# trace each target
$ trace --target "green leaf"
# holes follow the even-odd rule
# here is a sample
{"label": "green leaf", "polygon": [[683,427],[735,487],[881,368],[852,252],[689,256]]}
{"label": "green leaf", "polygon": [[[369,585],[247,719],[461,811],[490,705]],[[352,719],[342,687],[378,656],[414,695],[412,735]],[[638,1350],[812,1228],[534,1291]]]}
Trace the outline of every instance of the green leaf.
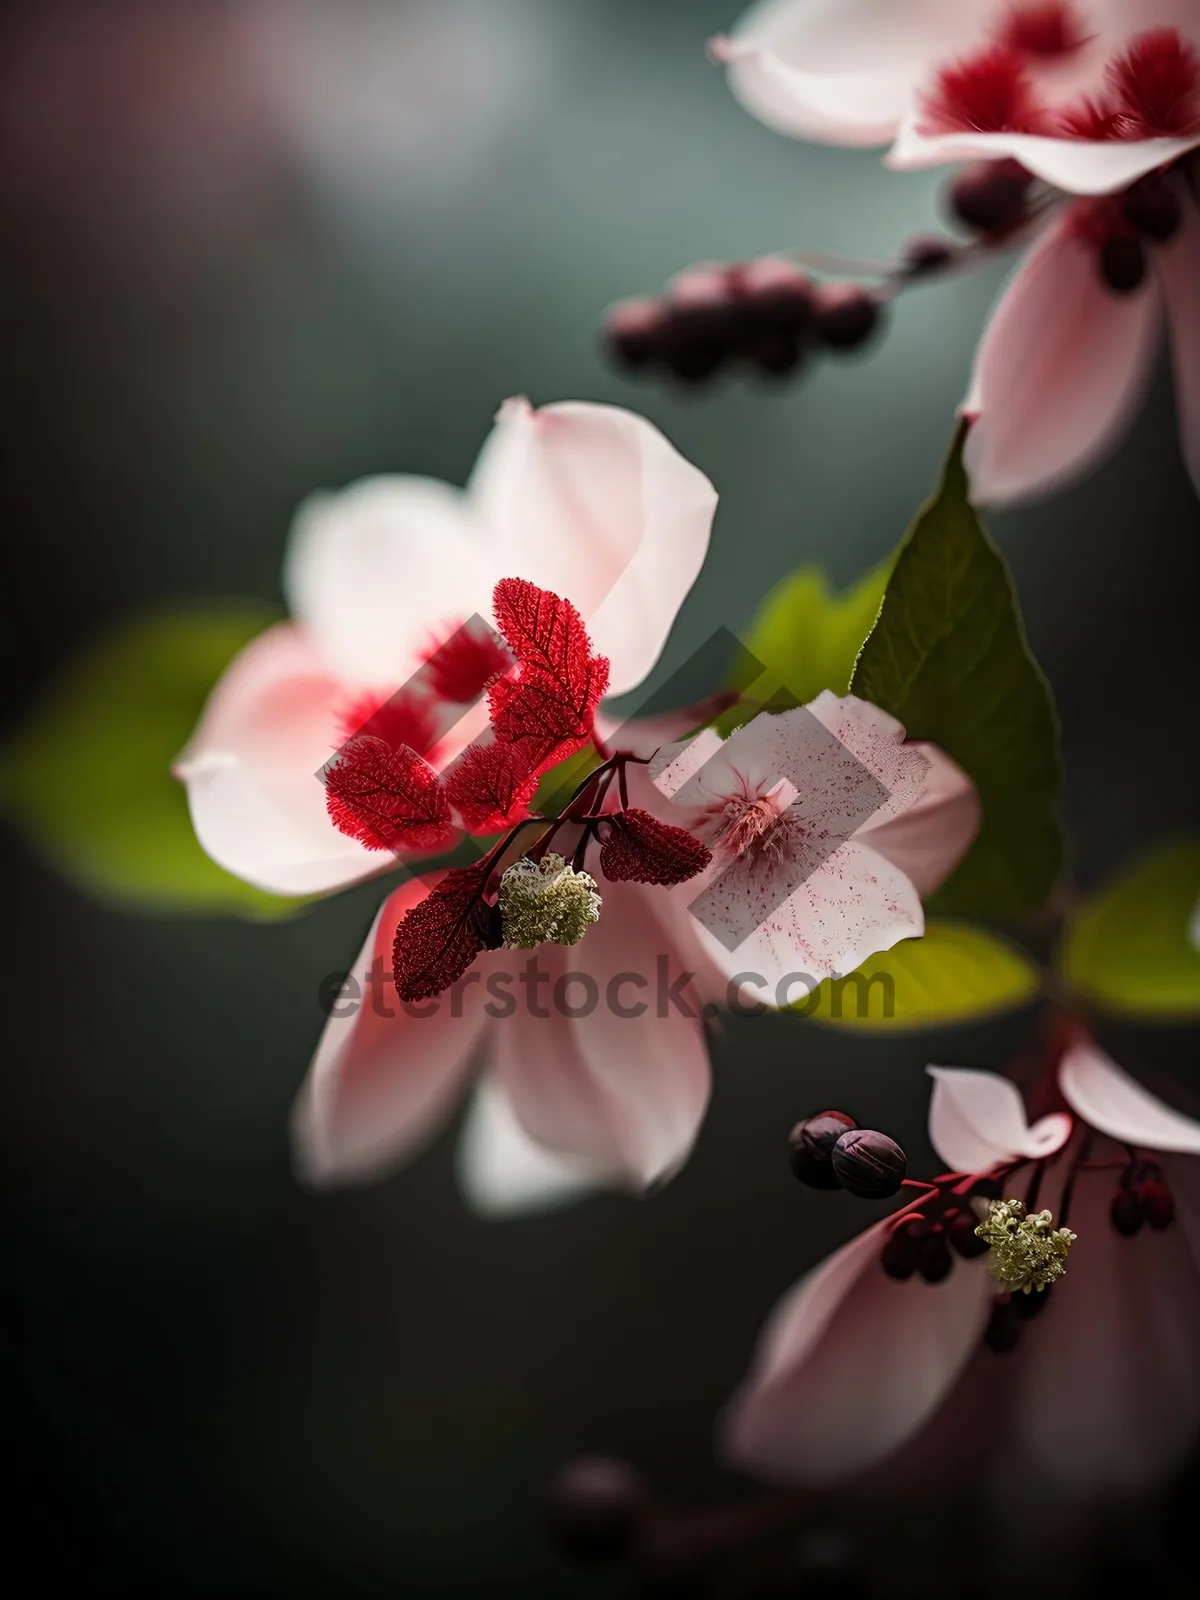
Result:
{"label": "green leaf", "polygon": [[1068,920],[1060,953],[1061,971],[1072,991],[1104,1010],[1147,1019],[1174,1020],[1200,1016],[1200,953],[1189,939],[1189,927],[1200,898],[1200,842],[1186,839],[1158,848],[1087,902]]}
{"label": "green leaf", "polygon": [[1058,813],[1061,775],[1058,728],[1051,692],[1027,645],[1017,599],[1008,569],[968,500],[960,431],[936,496],[925,506],[902,544],[877,621],[861,651],[851,683],[852,692],[898,717],[912,739],[934,741],[972,777],[979,790],[983,814],[981,832],[955,874],[929,903],[942,914],[1011,919],[1042,907],[1061,869],[1064,852]]}
{"label": "green leaf", "polygon": [[842,696],[847,692],[857,655],[877,616],[893,561],[887,558],[846,591],[831,593],[825,573],[816,566],[803,567],[781,582],[766,599],[743,643],[766,670],[749,688],[746,698],[723,715],[715,725],[725,735],[767,701],[776,709],[808,703],[826,688]]}
{"label": "green leaf", "polygon": [[306,902],[273,896],[241,882],[208,859],[194,836],[183,785],[172,777],[169,766],[188,740],[212,686],[236,652],[277,618],[274,611],[258,603],[231,600],[172,606],[128,621],[92,644],[50,687],[24,727],[0,759],[0,803],[49,863],[80,888],[106,902],[141,911],[239,915],[262,920],[289,915]]}
{"label": "green leaf", "polygon": [[974,1023],[1030,1003],[1042,988],[1038,970],[1021,950],[984,929],[965,923],[930,921],[923,938],[904,941],[870,958],[846,978],[825,981],[808,997],[791,1008],[799,1014],[835,1026],[886,1033]]}

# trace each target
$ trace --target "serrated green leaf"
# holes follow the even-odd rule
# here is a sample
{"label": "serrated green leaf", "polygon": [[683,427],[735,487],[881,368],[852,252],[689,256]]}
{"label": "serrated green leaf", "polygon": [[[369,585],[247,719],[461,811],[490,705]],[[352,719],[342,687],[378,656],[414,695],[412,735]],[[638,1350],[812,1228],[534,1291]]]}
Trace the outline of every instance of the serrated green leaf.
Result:
{"label": "serrated green leaf", "polygon": [[236,652],[277,618],[274,610],[250,601],[230,600],[171,606],[129,621],[97,640],[52,684],[0,761],[0,803],[46,860],[65,877],[99,900],[142,911],[196,914],[234,914],[261,920],[290,915],[305,901],[275,897],[240,881],[212,862],[195,839],[183,786],[171,776],[170,765],[190,736],[211,688]]}
{"label": "serrated green leaf", "polygon": [[811,995],[791,1008],[799,1014],[835,1026],[885,1033],[962,1025],[1011,1011],[1031,1002],[1042,988],[1040,972],[1020,949],[984,929],[965,923],[932,921],[921,939],[906,940],[873,956],[845,978],[824,981]]}
{"label": "serrated green leaf", "polygon": [[1051,691],[1029,650],[1010,573],[968,500],[960,431],[936,495],[922,511],[902,544],[876,623],[861,651],[851,683],[852,692],[897,716],[912,739],[934,741],[970,775],[978,787],[983,811],[981,831],[959,868],[929,904],[939,913],[1010,920],[1042,907],[1062,867],[1064,851],[1058,813],[1061,777],[1058,726]]}
{"label": "serrated green leaf", "polygon": [[1188,935],[1200,895],[1200,841],[1176,841],[1152,852],[1086,902],[1067,922],[1060,953],[1060,967],[1067,983],[1078,995],[1104,1010],[1150,1020],[1179,1020],[1200,1016],[1200,954]]}
{"label": "serrated green leaf", "polygon": [[857,656],[879,612],[893,558],[887,558],[846,591],[832,592],[822,569],[812,566],[801,568],[780,583],[767,597],[743,643],[765,670],[747,691],[746,699],[722,715],[715,726],[725,735],[767,701],[776,709],[808,703],[827,688],[840,695],[846,694]]}

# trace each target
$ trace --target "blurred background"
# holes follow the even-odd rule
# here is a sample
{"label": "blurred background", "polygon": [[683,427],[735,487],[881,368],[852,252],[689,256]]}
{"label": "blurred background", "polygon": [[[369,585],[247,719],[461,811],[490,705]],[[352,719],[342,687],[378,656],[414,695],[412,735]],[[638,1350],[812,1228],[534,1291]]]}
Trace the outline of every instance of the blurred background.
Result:
{"label": "blurred background", "polygon": [[[1,518],[9,541],[5,718],[11,733],[55,674],[109,626],[163,600],[226,594],[275,602],[289,514],[305,493],[384,469],[463,481],[503,397],[604,399],[645,412],[721,491],[712,552],[659,669],[663,677],[722,624],[743,630],[771,584],[806,561],[846,584],[890,550],[937,476],[982,321],[1004,269],[906,296],[879,347],[778,388],[735,380],[696,397],[616,375],[597,352],[604,307],[704,258],[741,259],[790,245],[885,255],[936,217],[937,175],[889,176],[875,155],[801,146],[772,134],[739,109],[704,53],[705,38],[735,22],[735,0],[10,0],[0,23]],[[895,1134],[927,1173],[925,1061],[997,1067],[1029,1021],[883,1044],[773,1021],[731,1024],[714,1043],[715,1103],[690,1166],[653,1201],[593,1197],[559,1213],[487,1225],[468,1214],[454,1182],[452,1133],[410,1171],[363,1191],[308,1195],[289,1172],[286,1116],[321,1028],[317,984],[354,958],[379,896],[369,884],[281,924],[139,916],[95,904],[4,831],[12,1032],[3,1079],[4,1288],[13,1525],[6,1551],[42,1587],[89,1593],[602,1594],[610,1587],[565,1567],[543,1537],[539,1500],[547,1474],[568,1453],[604,1448],[636,1459],[667,1493],[697,1504],[750,1489],[712,1464],[711,1423],[742,1373],[763,1315],[800,1272],[862,1225],[869,1205],[799,1189],[786,1170],[786,1130],[797,1117],[834,1103]],[[1090,886],[1145,844],[1199,821],[1196,748],[1200,511],[1182,471],[1165,369],[1127,444],[1086,483],[1030,510],[992,518],[1064,721],[1070,827],[1078,882]],[[1162,1034],[1122,1042],[1130,1067],[1154,1060],[1200,1094],[1194,1037]],[[925,1592],[937,1562],[927,1540],[892,1537],[881,1592]],[[967,1540],[966,1570],[1002,1587]],[[872,1563],[873,1525],[847,1504]]]}

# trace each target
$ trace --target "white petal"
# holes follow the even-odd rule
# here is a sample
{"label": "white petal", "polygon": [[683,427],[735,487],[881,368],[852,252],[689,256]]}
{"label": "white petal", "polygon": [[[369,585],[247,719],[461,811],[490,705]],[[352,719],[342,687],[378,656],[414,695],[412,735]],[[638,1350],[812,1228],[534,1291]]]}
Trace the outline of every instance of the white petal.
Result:
{"label": "white petal", "polygon": [[809,1275],[777,1306],[764,1330],[748,1381],[733,1403],[723,1426],[727,1454],[741,1467],[773,1479],[801,1483],[832,1481],[860,1472],[882,1459],[917,1431],[951,1389],[985,1326],[992,1292],[982,1262],[956,1262],[949,1279],[935,1286],[918,1279],[898,1284],[883,1273],[879,1260],[886,1222],[852,1240]]}
{"label": "white petal", "polygon": [[595,648],[611,660],[611,693],[623,693],[640,683],[660,654],[679,609],[705,559],[716,502],[714,487],[647,420],[616,407],[567,401],[537,409],[518,401],[506,403],[478,461],[468,490],[508,575],[521,576],[572,601],[585,619]]}
{"label": "white petal", "polygon": [[515,1117],[508,1099],[496,1083],[485,1078],[474,1094],[459,1143],[456,1162],[460,1186],[472,1209],[486,1217],[505,1217],[553,1209],[594,1192],[601,1182],[584,1164],[557,1156],[531,1140]]}
{"label": "white petal", "polygon": [[1013,502],[1047,491],[1090,467],[1121,438],[1141,397],[1153,363],[1161,296],[1152,282],[1131,294],[1115,295],[1100,280],[1093,249],[1078,237],[1069,213],[1044,235],[1008,287],[993,314],[977,354],[967,412],[976,414],[963,451],[974,501],[985,503]]}
{"label": "white petal", "polygon": [[492,586],[503,573],[494,566],[495,555],[462,492],[432,479],[408,476],[369,478],[336,493],[314,495],[302,504],[295,519],[285,564],[284,582],[291,613],[306,623],[330,671],[350,684],[394,692],[405,684],[429,647],[451,627],[477,613],[488,615]]}
{"label": "white petal", "polygon": [[967,774],[935,745],[917,741],[908,747],[922,755],[930,767],[921,796],[900,815],[868,824],[858,836],[906,874],[924,900],[948,878],[974,840],[980,826],[981,806],[977,789]]}
{"label": "white petal", "polygon": [[1156,268],[1164,291],[1172,342],[1176,395],[1183,455],[1197,493],[1200,494],[1200,205],[1189,195],[1184,195],[1183,225],[1174,239],[1155,251]]}
{"label": "white petal", "polygon": [[211,695],[195,734],[173,769],[186,785],[193,824],[203,849],[226,870],[270,892],[286,895],[317,894],[340,888],[395,865],[389,852],[370,851],[337,830],[328,817],[322,769],[342,739],[338,713],[348,706],[347,690],[329,674],[305,633],[291,625],[279,625],[253,640],[230,665]]}
{"label": "white petal", "polygon": [[1051,138],[1032,134],[963,132],[928,135],[919,132],[921,115],[918,110],[905,116],[884,165],[896,170],[912,170],[970,160],[1015,159],[1036,176],[1069,194],[1088,196],[1117,192],[1145,174],[1176,160],[1199,143],[1194,137],[1105,142]]}
{"label": "white petal", "polygon": [[753,114],[782,132],[847,145],[880,143],[892,136],[912,99],[914,86],[924,80],[932,64],[970,43],[990,0],[764,0],[741,19],[726,50],[731,89]]}
{"label": "white petal", "polygon": [[1056,1112],[1029,1127],[1019,1091],[1009,1080],[988,1072],[930,1066],[927,1070],[934,1080],[929,1116],[929,1135],[936,1151],[951,1171],[973,1174],[985,1172],[996,1163],[1020,1156],[1036,1160],[1054,1153],[1066,1143],[1072,1131],[1071,1117]]}
{"label": "white petal", "polygon": [[1090,1041],[1075,1046],[1065,1054],[1059,1069],[1059,1084],[1072,1109],[1091,1126],[1117,1140],[1148,1149],[1200,1155],[1200,1125],[1147,1092]]}
{"label": "white petal", "polygon": [[397,922],[428,888],[414,879],[393,894],[383,905],[350,975],[353,980],[331,1012],[292,1116],[294,1161],[301,1178],[314,1185],[371,1179],[404,1161],[431,1139],[461,1093],[470,1061],[485,1024],[480,984],[406,1007],[398,1001],[391,979],[391,953]]}

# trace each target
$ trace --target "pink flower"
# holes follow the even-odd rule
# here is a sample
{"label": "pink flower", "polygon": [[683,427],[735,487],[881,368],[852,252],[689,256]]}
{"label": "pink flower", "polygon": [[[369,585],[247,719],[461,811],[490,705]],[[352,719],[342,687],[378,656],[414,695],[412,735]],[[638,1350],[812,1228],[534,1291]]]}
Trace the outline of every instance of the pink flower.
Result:
{"label": "pink flower", "polygon": [[1184,457],[1200,489],[1200,218],[1193,153],[1200,145],[1200,9],[1186,0],[916,0],[767,0],[747,13],[732,40],[718,42],[734,90],[753,112],[785,132],[841,144],[891,143],[887,164],[905,169],[962,160],[1014,161],[1046,186],[1033,207],[1041,237],[1004,296],[981,345],[964,413],[974,420],[964,455],[976,501],[1013,502],[1045,491],[1090,468],[1117,441],[1142,397],[1165,308],[1170,323]]}
{"label": "pink flower", "polygon": [[532,952],[502,949],[481,954],[451,990],[430,1001],[401,1003],[392,984],[392,951],[397,923],[430,887],[415,880],[387,899],[324,1031],[293,1120],[297,1166],[314,1183],[372,1178],[410,1158],[433,1137],[479,1072],[484,1078],[465,1132],[460,1161],[465,1191],[481,1210],[509,1210],[602,1182],[644,1189],[669,1178],[687,1158],[706,1108],[710,1085],[704,1018],[716,1009],[705,997],[715,991],[686,906],[663,889],[600,879],[602,914],[576,948],[547,944]]}
{"label": "pink flower", "polygon": [[[616,407],[569,402],[535,410],[524,400],[505,404],[464,491],[420,477],[380,477],[307,501],[298,514],[283,575],[293,621],[276,626],[249,645],[225,672],[176,771],[187,785],[194,826],[206,852],[230,871],[274,893],[311,894],[342,888],[393,863],[334,824],[320,773],[335,751],[375,713],[397,720],[396,741],[428,750],[419,733],[441,734],[432,762],[464,746],[486,726],[487,706],[471,704],[496,666],[485,645],[454,633],[474,613],[489,619],[493,588],[500,577],[523,577],[575,603],[599,651],[610,660],[612,693],[636,687],[652,666],[705,557],[716,498],[711,485],[647,421]],[[418,696],[390,700],[451,635],[461,642]]]}
{"label": "pink flower", "polygon": [[[1170,1472],[1196,1441],[1200,1416],[1200,1126],[1149,1095],[1086,1038],[1069,1046],[1058,1067],[1058,1085],[1072,1115],[1056,1112],[1029,1125],[1016,1087],[990,1073],[935,1068],[929,1132],[939,1156],[954,1169],[924,1198],[858,1236],[811,1273],[777,1308],[764,1333],[752,1372],[728,1417],[727,1442],[736,1461],[771,1478],[813,1483],[861,1474],[885,1460],[897,1468],[989,1472],[996,1490],[1047,1486],[1066,1499],[1139,1492]],[[1008,1197],[1028,1197],[1075,1232],[1062,1281],[1041,1294],[999,1294],[975,1233],[969,1197],[988,1179]]]}
{"label": "pink flower", "polygon": [[690,905],[703,946],[718,969],[747,988],[763,988],[778,1006],[802,998],[801,979],[809,986],[834,973],[845,975],[869,955],[925,931],[921,900],[948,877],[979,830],[978,794],[968,777],[934,745],[907,742],[897,719],[858,698],[823,693],[808,706],[779,714],[760,714],[725,741],[708,729],[689,742],[660,748],[649,771],[693,833],[713,851],[714,861],[703,875],[672,892]]}

